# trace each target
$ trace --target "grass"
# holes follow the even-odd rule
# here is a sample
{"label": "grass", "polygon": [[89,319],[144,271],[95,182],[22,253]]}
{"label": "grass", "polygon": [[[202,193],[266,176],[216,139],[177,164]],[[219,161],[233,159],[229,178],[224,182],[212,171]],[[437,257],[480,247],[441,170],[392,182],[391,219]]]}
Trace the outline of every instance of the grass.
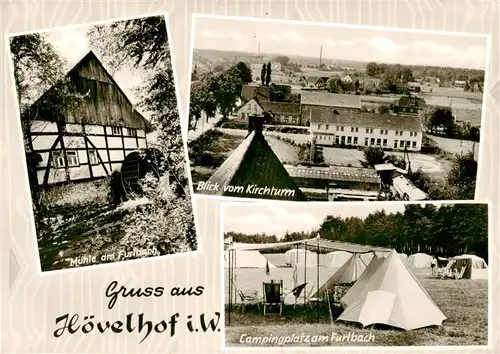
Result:
{"label": "grass", "polygon": [[[346,346],[426,346],[487,345],[488,337],[488,280],[443,280],[432,278],[428,275],[429,269],[414,269],[413,271],[422,285],[447,318],[441,327],[432,327],[408,331],[398,330],[380,326],[369,327],[362,329],[355,324],[336,322],[331,325],[327,305],[320,306],[319,324],[317,321],[317,311],[315,307],[297,306],[294,310],[292,305],[285,306],[284,315],[273,314],[264,316],[256,307],[247,307],[244,313],[234,310],[231,314],[231,326],[226,326],[226,346],[263,346],[259,344],[243,344],[239,341],[242,335],[253,336],[260,336],[321,335],[330,336],[334,333],[345,334],[352,332],[358,334],[374,334],[375,338],[374,342],[335,342],[319,343],[315,345]],[[342,309],[334,307],[333,312],[334,319],[341,313]],[[290,343],[289,346],[310,346],[312,343]],[[271,273],[279,270],[292,272],[291,268],[272,268]]]}

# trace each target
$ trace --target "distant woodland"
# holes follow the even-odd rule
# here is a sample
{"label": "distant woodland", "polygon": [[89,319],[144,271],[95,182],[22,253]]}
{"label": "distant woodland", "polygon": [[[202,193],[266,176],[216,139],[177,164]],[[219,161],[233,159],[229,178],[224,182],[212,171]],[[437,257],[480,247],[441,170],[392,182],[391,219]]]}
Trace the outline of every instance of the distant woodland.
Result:
{"label": "distant woodland", "polygon": [[[407,204],[403,213],[388,213],[382,209],[371,214],[364,219],[356,217],[341,218],[334,216],[327,216],[317,230],[309,232],[287,232],[280,241],[275,235],[259,234],[248,234],[227,232],[224,237],[233,237],[233,242],[254,243],[262,243],[285,242],[314,238],[319,234],[323,239],[392,248],[401,253],[412,254],[421,252],[437,256],[447,257],[465,253],[472,254],[488,259],[488,206],[484,204],[458,204],[437,206],[432,204],[421,205],[417,204]],[[270,250],[271,254],[277,250]]]}

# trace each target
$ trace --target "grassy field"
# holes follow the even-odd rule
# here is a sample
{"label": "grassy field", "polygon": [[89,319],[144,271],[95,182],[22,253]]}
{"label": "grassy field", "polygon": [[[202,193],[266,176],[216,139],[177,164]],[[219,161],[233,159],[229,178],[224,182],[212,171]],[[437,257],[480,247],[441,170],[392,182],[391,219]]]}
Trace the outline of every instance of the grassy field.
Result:
{"label": "grassy field", "polygon": [[[488,280],[442,280],[430,277],[428,269],[413,269],[412,271],[431,297],[447,318],[441,327],[432,327],[410,331],[405,331],[377,326],[363,329],[354,324],[337,322],[331,323],[327,305],[320,305],[319,323],[317,320],[317,307],[297,306],[294,310],[292,305],[285,306],[284,315],[280,316],[275,314],[263,316],[262,309],[247,306],[244,314],[234,309],[231,313],[231,325],[226,327],[226,345],[234,347],[251,346],[263,346],[258,344],[241,344],[242,335],[251,336],[264,336],[319,335],[330,336],[334,333],[345,334],[352,332],[358,335],[363,334],[374,334],[374,341],[366,343],[354,342],[338,342],[332,341],[313,344],[313,346],[410,346],[471,345],[487,345],[488,335]],[[239,281],[238,286],[255,287],[262,287],[262,277],[267,278],[263,269],[254,270],[256,278],[250,280],[249,269],[244,269],[241,273],[236,275]],[[292,277],[292,268],[272,268],[271,273],[271,278],[276,279],[283,277],[284,282]],[[320,269],[320,282],[325,281],[334,270]],[[340,307],[333,307],[332,312],[334,319],[343,311]],[[307,279],[315,279],[316,268],[311,268]],[[311,346],[311,343],[291,343],[287,346]],[[244,278],[248,284],[242,284]],[[263,274],[259,277],[257,272]]]}

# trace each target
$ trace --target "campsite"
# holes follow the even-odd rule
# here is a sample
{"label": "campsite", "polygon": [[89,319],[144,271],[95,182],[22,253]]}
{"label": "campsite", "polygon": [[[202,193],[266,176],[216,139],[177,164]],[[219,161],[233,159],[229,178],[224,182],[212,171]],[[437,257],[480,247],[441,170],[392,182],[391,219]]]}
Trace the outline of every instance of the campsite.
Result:
{"label": "campsite", "polygon": [[[224,262],[226,335],[226,346],[357,346],[361,345],[380,346],[427,346],[486,345],[488,341],[488,283],[489,269],[486,259],[472,254],[436,255],[423,252],[410,253],[398,252],[393,248],[324,239],[319,231],[316,237],[292,241],[251,243],[233,232],[229,232],[225,242]],[[373,341],[363,342],[337,339],[351,335],[373,335]],[[299,336],[323,338],[322,343],[300,342]],[[285,337],[298,339],[283,345]],[[269,342],[263,344],[257,339],[266,337]]]}

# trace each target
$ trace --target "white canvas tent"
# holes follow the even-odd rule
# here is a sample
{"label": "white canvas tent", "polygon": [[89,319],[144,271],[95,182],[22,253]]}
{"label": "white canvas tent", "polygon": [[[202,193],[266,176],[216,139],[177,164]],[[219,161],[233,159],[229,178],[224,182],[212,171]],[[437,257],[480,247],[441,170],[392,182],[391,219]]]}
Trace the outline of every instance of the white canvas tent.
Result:
{"label": "white canvas tent", "polygon": [[344,297],[341,301],[345,308],[338,320],[361,323],[363,327],[373,324],[384,324],[407,330],[411,330],[436,325],[441,325],[446,318],[414,276],[401,260],[397,252],[393,251],[388,257],[372,261],[363,275]]}
{"label": "white canvas tent", "polygon": [[294,267],[296,263],[300,267],[317,267],[317,257],[316,253],[303,249],[291,249],[285,253],[285,261],[288,266]]}
{"label": "white canvas tent", "polygon": [[327,267],[334,268],[338,268],[345,264],[350,258],[352,255],[352,253],[344,251],[336,251],[328,253],[327,252],[325,266]]}
{"label": "white canvas tent", "polygon": [[[235,260],[234,268],[262,268],[266,267],[266,263],[268,263],[270,268],[276,268],[276,266],[267,261],[267,260],[260,252],[256,251],[241,251],[232,251],[232,256]],[[224,256],[225,264],[225,268],[229,268],[229,258],[228,251],[225,251]]]}
{"label": "white canvas tent", "polygon": [[408,260],[408,256],[404,253],[399,253],[399,255],[401,259],[403,262],[403,263],[407,264]]}
{"label": "white canvas tent", "polygon": [[430,268],[431,264],[432,258],[430,255],[423,253],[418,253],[412,255],[408,257],[408,263],[407,261],[408,266],[416,268]]}
{"label": "white canvas tent", "polygon": [[456,267],[458,274],[463,274],[462,279],[488,279],[488,267],[484,259],[474,255],[460,255],[462,256],[457,256],[450,259],[446,267],[445,272],[446,274],[453,273],[453,269]]}
{"label": "white canvas tent", "polygon": [[328,279],[321,287],[311,298],[320,298],[324,296],[326,292],[333,293],[335,285],[340,284],[350,284],[357,280],[363,273],[367,267],[368,264],[363,261],[360,254],[354,254]]}

